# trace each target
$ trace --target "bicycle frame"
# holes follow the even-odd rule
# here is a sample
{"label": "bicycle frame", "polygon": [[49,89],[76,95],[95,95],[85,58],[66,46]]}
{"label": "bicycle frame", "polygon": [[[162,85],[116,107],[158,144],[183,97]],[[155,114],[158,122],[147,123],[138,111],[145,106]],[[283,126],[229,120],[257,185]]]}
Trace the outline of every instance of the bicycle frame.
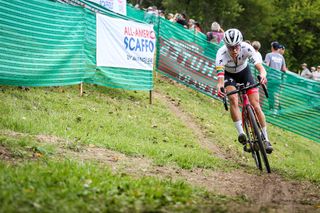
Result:
{"label": "bicycle frame", "polygon": [[[264,142],[265,138],[262,131],[261,126],[253,106],[250,103],[249,98],[247,94],[247,91],[252,88],[257,87],[261,84],[256,82],[256,84],[245,87],[244,84],[237,85],[236,90],[227,93],[223,100],[226,111],[228,108],[226,100],[226,96],[235,94],[239,94],[239,97],[242,103],[242,124],[247,135],[247,145],[249,143],[252,156],[254,159],[257,167],[262,171],[262,165],[260,155],[261,154],[268,173],[271,172],[265,148]],[[268,98],[268,94],[266,89],[263,84],[262,86],[267,98]]]}

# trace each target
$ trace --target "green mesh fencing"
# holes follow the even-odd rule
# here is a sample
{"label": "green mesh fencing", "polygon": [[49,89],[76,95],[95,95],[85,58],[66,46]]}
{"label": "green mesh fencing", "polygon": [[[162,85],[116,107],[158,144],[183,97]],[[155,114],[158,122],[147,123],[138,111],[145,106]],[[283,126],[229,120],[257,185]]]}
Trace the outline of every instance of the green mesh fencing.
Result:
{"label": "green mesh fencing", "polygon": [[[120,68],[104,67],[96,67],[96,22],[95,14],[89,7],[75,6],[58,2],[46,0],[18,0],[12,1],[0,0],[0,84],[5,85],[28,86],[52,86],[77,84],[83,82],[92,83],[115,88],[120,88],[132,90],[149,90],[153,88],[152,72],[147,70],[141,70]],[[110,16],[119,16],[107,10],[103,10],[103,14]]]}

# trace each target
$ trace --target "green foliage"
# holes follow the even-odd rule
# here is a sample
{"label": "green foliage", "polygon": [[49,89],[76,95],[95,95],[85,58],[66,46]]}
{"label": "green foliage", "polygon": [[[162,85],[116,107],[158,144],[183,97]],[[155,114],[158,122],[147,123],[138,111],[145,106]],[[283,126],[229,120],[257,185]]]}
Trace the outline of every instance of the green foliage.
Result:
{"label": "green foliage", "polygon": [[320,36],[320,1],[305,0],[300,1],[280,1],[275,4],[278,9],[276,12],[279,18],[279,21],[275,23],[274,29],[271,35],[274,40],[278,40],[286,46],[287,52],[286,57],[289,67],[292,67],[292,71],[299,71],[301,63],[305,62],[309,64],[309,66],[315,66],[320,64],[319,58],[320,52],[319,48],[320,44],[319,36]]}
{"label": "green foliage", "polygon": [[252,41],[257,40],[262,43],[266,38],[269,46],[269,40],[268,36],[272,30],[272,26],[277,20],[277,16],[269,15],[274,13],[274,6],[271,1],[257,0],[238,0],[243,10],[237,19],[236,24],[235,22],[235,27],[241,30],[244,35],[244,39]]}
{"label": "green foliage", "polygon": [[171,12],[175,12],[184,13],[190,18],[194,18],[195,20],[199,21],[205,32],[210,30],[212,21],[217,21],[223,26],[231,26],[232,23],[236,22],[237,18],[242,10],[242,8],[239,4],[237,0],[221,1],[216,1],[212,0],[208,1],[200,0],[190,0],[180,1],[168,0],[164,0],[162,3],[167,10]]}

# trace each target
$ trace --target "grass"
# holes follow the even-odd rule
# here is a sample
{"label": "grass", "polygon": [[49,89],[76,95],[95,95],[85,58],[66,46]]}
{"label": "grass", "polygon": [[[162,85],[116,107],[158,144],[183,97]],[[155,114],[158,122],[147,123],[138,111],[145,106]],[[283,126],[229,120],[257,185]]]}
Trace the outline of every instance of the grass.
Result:
{"label": "grass", "polygon": [[101,164],[93,161],[81,162],[66,158],[57,157],[57,149],[51,144],[44,144],[27,135],[13,136],[1,136],[0,141],[0,147],[6,147],[11,155],[9,161],[0,161],[0,212],[155,212],[193,212],[197,211],[212,212],[227,212],[227,205],[230,203],[242,203],[247,201],[240,197],[233,198],[217,195],[198,188],[192,187],[182,181],[173,181],[170,179],[160,179],[149,177],[134,178],[123,173],[112,173],[110,169]]}
{"label": "grass", "polygon": [[44,161],[30,162],[17,166],[10,166],[0,163],[0,179],[2,183],[0,187],[0,200],[1,204],[0,209],[1,212],[134,212],[150,212],[155,210],[160,211],[179,211],[186,212],[204,209],[208,209],[217,212],[227,212],[223,204],[231,200],[221,196],[216,196],[201,190],[194,189],[182,182],[173,182],[170,180],[159,180],[147,177],[136,179],[126,175],[120,174],[113,174],[107,169],[94,164],[87,163],[81,164],[77,162],[65,160],[61,162],[55,161]]}
{"label": "grass", "polygon": [[119,90],[114,90],[98,87],[90,87],[86,89],[85,97],[79,97],[76,87],[67,87],[62,89],[66,92],[61,93],[59,88],[48,88],[44,89],[36,88],[32,88],[27,92],[22,92],[13,88],[5,87],[0,95],[1,99],[4,103],[0,109],[0,113],[3,115],[0,119],[0,128],[33,135],[42,134],[58,136],[72,142],[86,145],[91,144],[119,151],[129,155],[140,156],[146,156],[154,159],[157,164],[162,165],[170,162],[175,163],[184,168],[200,167],[209,168],[213,168],[223,163],[217,158],[211,156],[208,150],[203,150],[197,142],[197,140],[190,130],[186,128],[184,124],[169,111],[163,103],[158,103],[151,106],[148,103],[148,95],[143,92],[138,93],[134,92],[126,92]]}
{"label": "grass", "polygon": [[[84,97],[79,97],[77,86],[42,88],[31,88],[27,91],[5,86],[0,86],[0,191],[0,212],[154,212],[172,211],[191,212],[228,212],[227,206],[233,203],[242,203],[248,201],[242,198],[220,196],[201,188],[191,186],[182,181],[165,180],[152,177],[134,177],[120,173],[113,173],[104,165],[94,161],[81,162],[60,153],[67,149],[77,152],[91,145],[120,152],[130,156],[146,157],[161,166],[174,165],[185,169],[206,168],[213,170],[223,170],[244,169],[249,172],[258,173],[249,154],[243,154],[241,147],[236,141],[236,133],[228,113],[224,111],[222,103],[189,89],[158,78],[155,82],[155,90],[175,101],[183,111],[195,120],[211,142],[233,157],[228,160],[213,156],[210,151],[200,146],[198,139],[189,127],[159,99],[153,100],[153,105],[149,105],[148,92],[123,91],[86,84]],[[276,127],[269,124],[268,129],[270,137],[276,151],[269,157],[272,170],[290,179],[305,180],[320,184],[320,148],[319,144]],[[37,138],[41,135],[57,138],[62,141],[59,145],[49,142],[45,143]]]}

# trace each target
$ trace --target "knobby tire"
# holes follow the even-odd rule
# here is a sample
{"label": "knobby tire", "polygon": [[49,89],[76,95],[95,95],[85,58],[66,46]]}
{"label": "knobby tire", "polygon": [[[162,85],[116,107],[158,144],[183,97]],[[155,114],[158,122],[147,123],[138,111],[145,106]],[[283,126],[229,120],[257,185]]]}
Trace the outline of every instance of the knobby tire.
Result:
{"label": "knobby tire", "polygon": [[247,109],[248,113],[252,126],[254,130],[255,135],[260,149],[260,153],[261,153],[264,164],[268,173],[271,173],[271,171],[267,155],[264,144],[263,143],[261,135],[261,130],[258,125],[257,122],[256,117],[253,111],[253,110],[250,105],[246,107],[248,108]]}
{"label": "knobby tire", "polygon": [[257,152],[254,147],[255,133],[253,130],[253,129],[250,128],[248,111],[246,111],[244,115],[246,117],[243,120],[243,122],[245,129],[248,141],[251,149],[251,153],[257,167],[259,169],[262,171],[262,167],[261,158],[258,150]]}

